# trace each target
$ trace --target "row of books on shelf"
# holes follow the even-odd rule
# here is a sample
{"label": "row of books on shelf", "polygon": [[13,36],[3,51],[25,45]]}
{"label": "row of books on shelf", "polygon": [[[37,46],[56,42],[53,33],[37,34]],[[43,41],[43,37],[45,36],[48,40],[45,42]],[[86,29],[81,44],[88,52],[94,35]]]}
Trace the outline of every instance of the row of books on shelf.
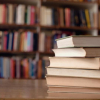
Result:
{"label": "row of books on shelf", "polygon": [[26,52],[31,51],[37,51],[38,49],[38,35],[39,34],[28,31],[22,32],[16,32],[18,31],[14,32],[0,31],[1,42],[0,49],[2,50],[6,50],[13,51],[11,50],[15,51],[19,51],[17,50],[22,51],[28,51]]}
{"label": "row of books on shelf", "polygon": [[14,24],[14,23],[17,24],[24,24],[33,25],[37,23],[38,23],[38,16],[37,18],[38,14],[38,8],[37,8],[34,6],[28,5],[28,6],[20,4],[19,5],[15,4],[0,4],[0,23],[3,24],[3,23]]}
{"label": "row of books on shelf", "polygon": [[0,77],[3,78],[26,78],[26,79],[30,78],[37,79],[35,78],[41,79],[45,78],[45,72],[46,74],[45,69],[45,65],[46,67],[49,63],[49,62],[47,57],[43,57],[45,58],[41,59],[38,61],[35,59],[29,58],[11,57],[13,58],[4,57],[0,57]]}
{"label": "row of books on shelf", "polygon": [[41,19],[40,21],[41,25],[50,25],[48,26],[55,25],[65,26],[67,27],[74,26],[78,26],[91,28],[92,27],[97,27],[97,13],[92,10],[85,9],[84,11],[84,9],[78,10],[79,9],[65,8],[50,8],[43,6],[41,8],[41,12],[40,17],[41,15]]}
{"label": "row of books on shelf", "polygon": [[[9,51],[14,51],[29,52],[35,51],[46,52],[51,52],[52,47],[53,48],[56,48],[56,44],[55,39],[56,39],[68,36],[75,35],[80,35],[80,32],[64,31],[50,31],[52,32],[46,31],[40,33],[40,34],[32,32],[33,31],[11,31],[13,32],[5,31],[0,31],[0,50]],[[83,33],[83,35],[92,35],[88,33],[87,33]],[[81,34],[82,36],[82,33]]]}

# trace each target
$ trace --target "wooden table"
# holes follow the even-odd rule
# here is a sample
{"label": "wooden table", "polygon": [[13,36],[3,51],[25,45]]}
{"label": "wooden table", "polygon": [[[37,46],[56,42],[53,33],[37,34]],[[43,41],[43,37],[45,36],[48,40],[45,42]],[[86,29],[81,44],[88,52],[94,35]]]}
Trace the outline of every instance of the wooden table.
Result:
{"label": "wooden table", "polygon": [[0,100],[17,100],[15,99],[20,100],[25,100],[23,99],[28,100],[33,100],[31,99],[36,100],[43,99],[47,97],[47,90],[46,81],[44,80],[22,80],[24,79],[16,80],[16,79],[14,80],[0,79]]}
{"label": "wooden table", "polygon": [[[47,89],[46,81],[44,80],[23,80],[19,79],[21,80],[15,80],[17,79],[14,80],[0,79],[0,100],[54,100],[54,98],[48,98]],[[56,100],[64,100],[62,99],[56,98]],[[71,97],[69,94],[67,95],[70,97]],[[71,98],[67,98],[67,100],[69,99]],[[74,95],[73,93],[72,96]]]}

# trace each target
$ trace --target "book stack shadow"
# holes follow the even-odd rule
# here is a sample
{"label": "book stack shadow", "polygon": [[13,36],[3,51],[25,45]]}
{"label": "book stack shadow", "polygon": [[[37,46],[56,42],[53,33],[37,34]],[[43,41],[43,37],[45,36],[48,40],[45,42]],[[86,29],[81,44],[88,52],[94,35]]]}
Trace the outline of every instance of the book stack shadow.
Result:
{"label": "book stack shadow", "polygon": [[48,89],[48,98],[59,98],[78,99],[100,99],[100,61],[99,56],[100,58],[100,37],[98,36],[69,36],[71,37],[61,38],[56,40],[58,49],[53,49],[54,53],[55,53],[55,57],[51,57],[49,58],[50,62],[50,66],[49,66],[46,68],[47,72],[46,78]]}

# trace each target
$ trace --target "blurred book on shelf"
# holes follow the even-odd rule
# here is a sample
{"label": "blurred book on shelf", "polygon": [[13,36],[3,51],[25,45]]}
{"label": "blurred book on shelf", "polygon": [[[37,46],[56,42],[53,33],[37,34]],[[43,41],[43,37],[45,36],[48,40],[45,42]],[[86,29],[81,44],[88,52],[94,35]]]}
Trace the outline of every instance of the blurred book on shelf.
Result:
{"label": "blurred book on shelf", "polygon": [[33,59],[29,57],[30,58],[18,57],[10,57],[12,58],[8,57],[0,57],[0,78],[10,78],[14,79],[17,78],[21,78],[30,79],[28,78],[37,79],[35,78],[41,79],[45,78],[46,70],[45,71],[45,66],[48,66],[49,64],[48,57],[44,57],[38,61],[35,59]]}
{"label": "blurred book on shelf", "polygon": [[58,25],[62,27],[64,26],[68,27],[75,26],[85,27],[92,28],[97,28],[97,13],[92,10],[88,9],[79,9],[81,10],[70,8],[50,8],[43,6],[41,8],[41,12],[40,16],[41,16],[40,24],[45,26],[46,25],[51,26]]}
{"label": "blurred book on shelf", "polygon": [[36,6],[26,5],[28,6],[20,4],[19,5],[15,4],[0,4],[0,24],[6,24],[4,23],[11,24],[24,24],[33,25],[38,23],[38,8],[34,7]]}

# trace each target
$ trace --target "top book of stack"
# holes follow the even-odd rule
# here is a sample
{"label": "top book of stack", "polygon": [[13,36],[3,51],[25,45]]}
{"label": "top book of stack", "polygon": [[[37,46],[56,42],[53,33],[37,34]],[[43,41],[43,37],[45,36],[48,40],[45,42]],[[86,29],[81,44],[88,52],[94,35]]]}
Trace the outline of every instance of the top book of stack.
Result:
{"label": "top book of stack", "polygon": [[75,47],[100,47],[100,37],[98,36],[68,36],[70,37],[61,38],[56,40],[57,42],[57,46],[58,48],[62,48]]}

